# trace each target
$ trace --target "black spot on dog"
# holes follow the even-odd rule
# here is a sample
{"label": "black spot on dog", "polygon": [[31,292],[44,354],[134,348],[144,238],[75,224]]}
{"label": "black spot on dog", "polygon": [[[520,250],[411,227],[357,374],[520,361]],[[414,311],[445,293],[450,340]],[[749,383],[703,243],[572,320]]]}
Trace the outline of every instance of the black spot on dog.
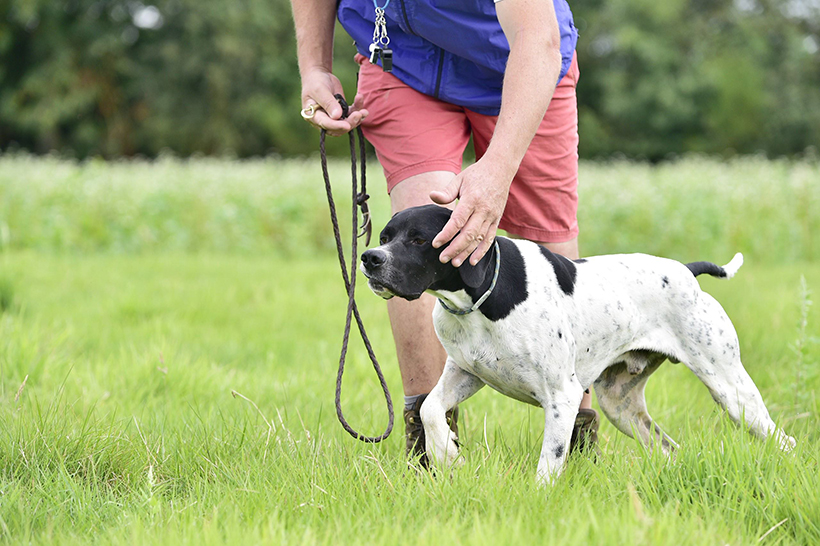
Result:
{"label": "black spot on dog", "polygon": [[558,412],[554,413],[553,414],[554,419],[556,419],[556,420],[560,418],[560,413],[556,413]]}
{"label": "black spot on dog", "polygon": [[574,262],[558,254],[553,253],[546,248],[539,245],[539,248],[542,254],[551,264],[556,275],[559,286],[564,293],[569,296],[573,294],[577,271]]}
{"label": "black spot on dog", "polygon": [[554,450],[554,454],[556,458],[560,458],[563,455],[564,451],[564,445],[558,445]]}
{"label": "black spot on dog", "polygon": [[669,284],[669,280],[667,276],[663,276],[665,277],[662,277],[662,284],[663,288],[666,288]]}
{"label": "black spot on dog", "polygon": [[587,262],[587,260],[583,258],[579,259],[574,260],[574,262],[578,264],[582,264]]}
{"label": "black spot on dog", "polygon": [[559,329],[557,333],[559,338],[560,340],[562,337],[562,333]]}

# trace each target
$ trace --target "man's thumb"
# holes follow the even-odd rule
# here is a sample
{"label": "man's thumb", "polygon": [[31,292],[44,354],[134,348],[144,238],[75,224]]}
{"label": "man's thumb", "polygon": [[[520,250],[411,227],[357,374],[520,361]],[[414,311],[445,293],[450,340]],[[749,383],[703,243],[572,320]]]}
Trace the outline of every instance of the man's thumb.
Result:
{"label": "man's thumb", "polygon": [[322,93],[321,98],[317,100],[328,115],[332,119],[336,120],[342,117],[343,110],[340,104],[333,94],[329,93]]}
{"label": "man's thumb", "polygon": [[455,201],[458,197],[461,183],[460,181],[460,177],[456,176],[443,190],[435,190],[430,192],[430,198],[436,203],[440,205],[446,205]]}

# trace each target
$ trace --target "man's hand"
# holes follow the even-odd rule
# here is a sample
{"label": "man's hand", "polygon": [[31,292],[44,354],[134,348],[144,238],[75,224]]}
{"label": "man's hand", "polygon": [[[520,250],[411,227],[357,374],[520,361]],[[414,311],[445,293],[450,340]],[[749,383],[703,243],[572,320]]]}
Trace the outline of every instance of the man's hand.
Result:
{"label": "man's hand", "polygon": [[445,205],[459,199],[450,219],[432,243],[434,248],[439,248],[452,239],[448,247],[441,253],[440,260],[444,263],[451,260],[453,265],[459,267],[469,256],[471,265],[477,264],[493,243],[498,225],[505,208],[510,186],[515,170],[506,165],[482,159],[470,166],[454,178],[452,182],[442,191],[432,191],[429,197],[438,204]]}
{"label": "man's hand", "polygon": [[316,110],[315,115],[307,121],[319,129],[325,129],[331,136],[340,136],[349,132],[359,125],[368,114],[367,109],[357,109],[355,104],[361,101],[358,95],[350,107],[349,117],[341,120],[343,110],[334,95],[338,93],[344,95],[341,84],[337,77],[328,71],[320,68],[316,68],[302,75],[302,104],[304,109],[312,104],[317,104],[322,108]]}

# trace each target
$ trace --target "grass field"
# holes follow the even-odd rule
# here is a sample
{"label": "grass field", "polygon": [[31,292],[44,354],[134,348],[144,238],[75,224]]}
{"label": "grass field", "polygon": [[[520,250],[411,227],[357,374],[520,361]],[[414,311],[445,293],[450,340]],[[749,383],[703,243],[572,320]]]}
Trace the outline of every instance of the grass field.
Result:
{"label": "grass field", "polygon": [[[622,162],[582,165],[582,248],[585,253],[644,251],[687,260],[727,261],[739,249],[748,262],[731,282],[704,279],[700,284],[723,304],[738,328],[744,360],[775,420],[799,441],[788,456],[737,428],[717,409],[704,386],[682,365],[665,364],[649,383],[647,395],[650,413],[682,447],[673,461],[651,454],[603,422],[600,460],[573,459],[553,490],[538,489],[534,480],[543,422],[541,412],[484,389],[462,406],[465,467],[436,478],[406,470],[400,427],[384,445],[370,446],[353,441],[336,422],[332,397],[346,301],[332,253],[318,170],[314,162],[161,161],[157,163],[81,164],[20,156],[0,158],[0,537],[7,543],[280,543],[417,543],[716,544],[797,544],[820,543],[819,407],[820,307],[812,305],[820,287],[820,175],[818,164],[744,160],[726,163],[696,157],[658,167]],[[360,346],[354,343],[345,380],[344,408],[354,425],[375,434],[386,420],[377,382]],[[398,406],[401,388],[383,301],[362,289],[360,306]],[[380,173],[371,168],[377,227],[388,218]],[[340,191],[344,189],[345,164],[336,164],[332,173]]]}

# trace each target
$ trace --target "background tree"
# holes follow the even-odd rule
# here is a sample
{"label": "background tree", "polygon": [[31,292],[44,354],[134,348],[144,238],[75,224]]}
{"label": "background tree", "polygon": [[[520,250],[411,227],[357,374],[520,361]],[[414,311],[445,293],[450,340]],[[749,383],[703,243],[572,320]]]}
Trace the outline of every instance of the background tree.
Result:
{"label": "background tree", "polygon": [[[183,156],[199,153],[249,156],[273,153],[290,155],[313,152],[317,135],[298,118],[300,89],[289,0],[156,0],[153,5],[131,0],[7,0],[0,4],[0,149],[21,148],[41,153],[53,150],[79,157],[154,156],[166,149]],[[618,154],[654,160],[691,151],[723,154],[763,152],[773,156],[799,154],[820,140],[820,4],[814,0],[580,0],[571,2],[581,34],[578,47],[582,78],[579,90],[581,153],[584,158]],[[340,28],[336,38],[336,70],[350,95],[354,94],[356,68],[350,39]],[[330,152],[345,153],[346,141],[332,138]]]}

